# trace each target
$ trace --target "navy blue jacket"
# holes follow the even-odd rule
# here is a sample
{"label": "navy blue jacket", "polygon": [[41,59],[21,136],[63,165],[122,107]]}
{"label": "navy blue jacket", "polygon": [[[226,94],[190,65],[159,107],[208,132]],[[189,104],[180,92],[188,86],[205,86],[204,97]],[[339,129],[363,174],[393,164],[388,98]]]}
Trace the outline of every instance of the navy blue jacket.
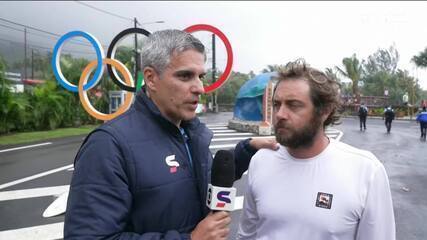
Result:
{"label": "navy blue jacket", "polygon": [[[190,150],[193,162],[193,170],[190,165],[183,137],[178,128],[160,114],[159,110],[147,96],[141,92],[137,96],[136,101],[127,112],[101,126],[88,135],[77,154],[75,161],[75,168],[71,183],[65,218],[64,239],[189,239],[189,235],[199,222],[208,214],[209,210],[206,206],[206,194],[212,160],[212,156],[209,147],[213,134],[198,118],[181,124],[190,139]],[[251,148],[246,140],[238,144],[235,149],[236,175],[239,179],[248,166],[249,161],[255,151]],[[179,166],[174,168],[178,161]]]}

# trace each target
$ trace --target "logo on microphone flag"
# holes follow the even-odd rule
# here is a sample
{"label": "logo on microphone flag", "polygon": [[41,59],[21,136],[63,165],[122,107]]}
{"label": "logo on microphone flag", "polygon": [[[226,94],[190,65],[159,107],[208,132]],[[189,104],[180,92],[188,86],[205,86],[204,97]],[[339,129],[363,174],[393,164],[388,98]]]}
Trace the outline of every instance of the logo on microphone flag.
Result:
{"label": "logo on microphone flag", "polygon": [[218,202],[216,206],[222,208],[224,207],[226,203],[231,203],[230,197],[229,199],[228,197],[230,193],[230,191],[222,191],[217,194],[217,199],[221,202]]}
{"label": "logo on microphone flag", "polygon": [[207,196],[206,203],[208,207],[212,210],[234,211],[234,201],[236,194],[236,189],[234,188],[229,188],[213,186],[214,185],[210,184],[207,192]]}

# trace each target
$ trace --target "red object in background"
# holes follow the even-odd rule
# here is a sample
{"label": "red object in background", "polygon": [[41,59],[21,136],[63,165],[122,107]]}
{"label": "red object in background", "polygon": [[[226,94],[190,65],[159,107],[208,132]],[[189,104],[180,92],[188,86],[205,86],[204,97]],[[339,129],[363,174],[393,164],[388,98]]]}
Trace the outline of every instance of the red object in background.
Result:
{"label": "red object in background", "polygon": [[223,42],[226,49],[227,55],[227,61],[225,69],[223,73],[223,74],[218,77],[217,81],[208,86],[204,86],[205,94],[209,93],[214,91],[223,85],[230,75],[231,73],[233,62],[233,54],[231,45],[224,33],[223,33],[218,29],[217,28],[210,25],[202,24],[197,24],[186,28],[184,31],[191,33],[199,31],[207,31],[211,32],[220,38]]}
{"label": "red object in background", "polygon": [[30,85],[36,85],[45,83],[45,80],[35,79],[24,79],[21,81],[25,84]]}

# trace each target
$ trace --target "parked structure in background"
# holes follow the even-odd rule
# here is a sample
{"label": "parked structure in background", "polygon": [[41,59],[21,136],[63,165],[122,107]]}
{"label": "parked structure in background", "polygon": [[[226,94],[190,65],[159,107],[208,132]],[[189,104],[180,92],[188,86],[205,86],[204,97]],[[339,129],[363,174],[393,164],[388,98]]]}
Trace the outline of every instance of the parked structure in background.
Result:
{"label": "parked structure in background", "polygon": [[21,73],[9,72],[5,72],[5,76],[7,80],[11,83],[10,86],[10,91],[16,93],[23,93],[25,89],[45,82],[45,80],[35,79],[28,79],[23,78]]}
{"label": "parked structure in background", "polygon": [[5,78],[11,82],[10,91],[16,93],[20,93],[24,92],[24,85],[22,81],[22,78],[20,73],[6,72],[5,73]]}

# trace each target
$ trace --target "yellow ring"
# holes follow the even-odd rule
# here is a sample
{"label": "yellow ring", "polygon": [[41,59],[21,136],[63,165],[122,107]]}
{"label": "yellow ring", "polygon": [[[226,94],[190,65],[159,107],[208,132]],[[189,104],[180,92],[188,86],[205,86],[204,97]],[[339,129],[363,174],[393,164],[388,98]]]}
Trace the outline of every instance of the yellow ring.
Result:
{"label": "yellow ring", "polygon": [[[91,104],[89,100],[87,95],[87,91],[83,90],[83,86],[86,84],[91,73],[97,64],[96,59],[87,65],[83,71],[80,78],[78,87],[79,97],[84,109],[93,117],[97,119],[106,121],[114,118],[118,116],[127,111],[132,103],[134,95],[133,92],[127,92],[126,94],[124,103],[122,104],[116,112],[109,114],[102,113],[95,109]],[[128,69],[120,62],[114,59],[105,58],[102,62],[104,64],[109,64],[116,68],[123,76],[127,85],[133,86],[133,81],[132,76]]]}

